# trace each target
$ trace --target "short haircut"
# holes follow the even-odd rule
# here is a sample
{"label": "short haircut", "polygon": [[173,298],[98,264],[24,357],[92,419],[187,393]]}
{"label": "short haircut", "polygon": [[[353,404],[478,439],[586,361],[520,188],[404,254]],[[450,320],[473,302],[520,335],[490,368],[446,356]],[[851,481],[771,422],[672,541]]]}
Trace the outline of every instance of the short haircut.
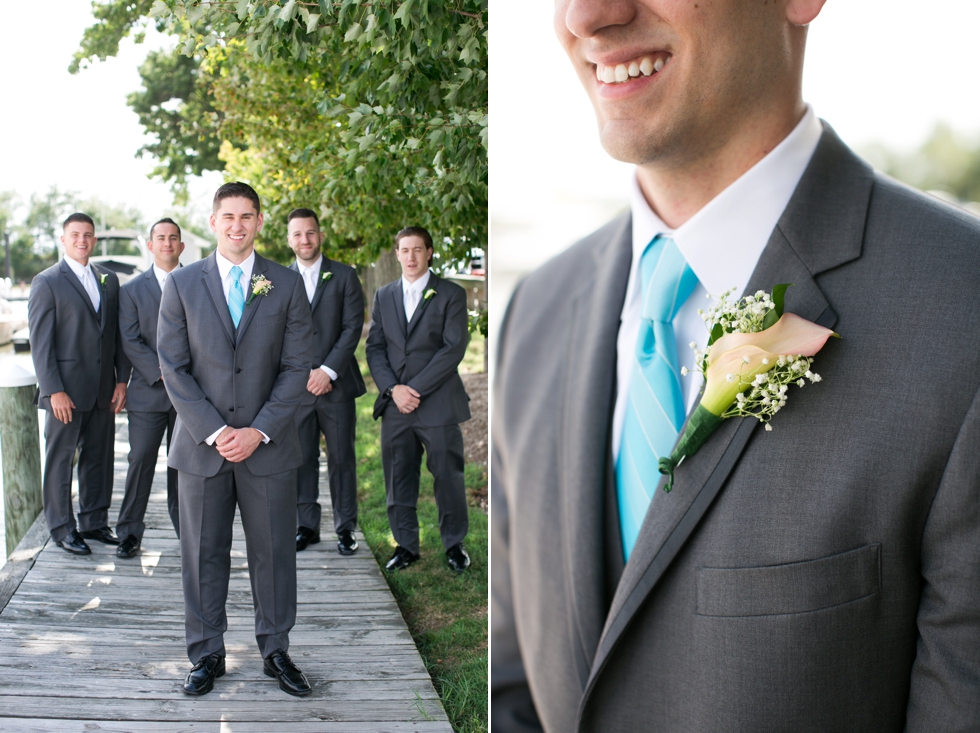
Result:
{"label": "short haircut", "polygon": [[67,227],[70,223],[77,222],[86,223],[93,227],[93,231],[95,228],[94,222],[91,217],[84,213],[76,212],[66,218],[63,223],[63,231],[67,229]]}
{"label": "short haircut", "polygon": [[152,225],[150,229],[149,236],[152,241],[154,231],[156,227],[161,224],[170,224],[176,227],[178,232],[178,238],[182,238],[181,232],[181,228],[175,221],[168,217],[164,217],[159,220]]}
{"label": "short haircut", "polygon": [[412,236],[421,238],[425,242],[426,249],[433,250],[433,241],[431,235],[425,228],[416,226],[410,226],[402,229],[395,236],[395,248],[397,249],[401,239]]}
{"label": "short haircut", "polygon": [[213,213],[217,213],[222,200],[235,197],[246,198],[252,202],[257,213],[261,212],[259,196],[256,192],[249,184],[242,182],[231,182],[223,185],[216,191],[213,201]]}
{"label": "short haircut", "polygon": [[290,212],[287,218],[287,226],[293,219],[302,218],[313,218],[315,221],[319,230],[320,224],[317,214],[312,209],[306,208],[296,208]]}

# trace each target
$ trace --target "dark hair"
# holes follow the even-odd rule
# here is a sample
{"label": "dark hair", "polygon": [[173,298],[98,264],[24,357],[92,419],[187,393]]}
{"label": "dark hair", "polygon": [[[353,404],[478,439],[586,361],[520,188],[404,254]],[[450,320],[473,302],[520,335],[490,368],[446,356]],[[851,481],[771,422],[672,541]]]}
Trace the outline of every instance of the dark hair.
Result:
{"label": "dark hair", "polygon": [[287,226],[293,219],[302,218],[313,218],[316,222],[319,230],[320,224],[317,214],[313,210],[306,208],[296,208],[290,212],[287,218]]}
{"label": "dark hair", "polygon": [[432,251],[433,247],[433,241],[431,235],[425,228],[416,226],[410,226],[402,229],[395,235],[395,248],[397,249],[401,239],[412,236],[419,237],[423,240],[427,249]]}
{"label": "dark hair", "polygon": [[63,223],[63,232],[70,223],[77,222],[87,223],[95,229],[94,220],[86,214],[77,211],[66,218]]}
{"label": "dark hair", "polygon": [[227,198],[239,197],[248,199],[252,202],[257,213],[261,212],[259,196],[251,186],[243,182],[231,182],[223,185],[216,191],[213,201],[213,213],[217,213],[221,201]]}
{"label": "dark hair", "polygon": [[170,224],[176,227],[178,231],[178,238],[182,238],[181,232],[181,228],[175,221],[168,217],[164,217],[159,220],[152,225],[149,233],[151,241],[152,240],[155,227],[161,224]]}

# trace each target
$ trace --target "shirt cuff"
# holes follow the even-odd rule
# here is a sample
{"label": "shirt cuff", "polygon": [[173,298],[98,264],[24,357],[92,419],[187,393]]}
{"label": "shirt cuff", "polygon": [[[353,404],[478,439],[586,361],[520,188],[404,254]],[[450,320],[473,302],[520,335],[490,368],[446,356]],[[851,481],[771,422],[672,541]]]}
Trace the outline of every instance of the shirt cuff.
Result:
{"label": "shirt cuff", "polygon": [[213,445],[217,438],[224,429],[229,426],[224,425],[207,438],[205,439],[205,443],[209,446],[213,446]]}
{"label": "shirt cuff", "polygon": [[262,439],[263,444],[267,444],[270,442],[270,438],[265,433],[260,430],[256,429],[262,436],[263,440]]}
{"label": "shirt cuff", "polygon": [[327,374],[331,379],[335,381],[338,377],[337,373],[325,365],[321,365],[319,368]]}

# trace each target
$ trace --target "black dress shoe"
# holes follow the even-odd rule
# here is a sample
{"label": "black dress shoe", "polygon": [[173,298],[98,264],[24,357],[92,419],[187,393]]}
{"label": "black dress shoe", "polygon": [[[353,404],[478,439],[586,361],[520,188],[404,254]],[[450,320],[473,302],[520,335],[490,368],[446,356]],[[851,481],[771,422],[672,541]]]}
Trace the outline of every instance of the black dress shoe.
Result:
{"label": "black dress shoe", "polygon": [[116,555],[121,558],[130,558],[135,556],[139,550],[141,545],[141,541],[140,538],[134,535],[129,535],[122,540],[116,550]]}
{"label": "black dress shoe", "polygon": [[385,570],[390,572],[407,568],[414,562],[420,559],[420,555],[412,553],[400,546],[398,546],[390,560],[385,564]]}
{"label": "black dress shoe", "polygon": [[353,532],[350,530],[343,530],[338,533],[338,543],[337,547],[339,554],[347,556],[354,554],[358,548],[358,544]]}
{"label": "black dress shoe", "polygon": [[299,527],[297,531],[296,540],[296,551],[298,552],[304,550],[309,545],[320,543],[320,533],[306,527]]}
{"label": "black dress shoe", "polygon": [[457,573],[461,573],[469,567],[470,563],[470,558],[468,554],[465,550],[462,541],[445,552],[450,569]]}
{"label": "black dress shoe", "polygon": [[215,679],[224,675],[226,670],[224,657],[214,653],[199,660],[187,675],[182,690],[189,695],[204,695],[212,690]]}
{"label": "black dress shoe", "polygon": [[120,541],[108,526],[93,530],[83,531],[80,533],[82,537],[99,541],[106,544],[113,545],[119,545]]}
{"label": "black dress shoe", "polygon": [[80,555],[86,555],[91,554],[91,550],[77,530],[73,529],[63,540],[57,541],[57,545],[69,553]]}
{"label": "black dress shoe", "polygon": [[264,660],[264,673],[270,677],[277,677],[280,689],[294,696],[304,696],[312,693],[312,688],[304,674],[296,667],[285,650],[279,649],[274,652]]}

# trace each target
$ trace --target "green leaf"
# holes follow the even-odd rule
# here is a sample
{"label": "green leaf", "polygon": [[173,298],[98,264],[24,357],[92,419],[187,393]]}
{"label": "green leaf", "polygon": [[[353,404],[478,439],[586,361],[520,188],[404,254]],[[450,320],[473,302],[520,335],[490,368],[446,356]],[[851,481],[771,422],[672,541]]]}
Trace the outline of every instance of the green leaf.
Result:
{"label": "green leaf", "polygon": [[307,23],[306,29],[307,33],[313,33],[316,29],[320,18],[320,14],[316,13],[310,13]]}
{"label": "green leaf", "polygon": [[716,323],[713,327],[709,336],[709,339],[707,343],[709,347],[716,341],[721,338],[724,334],[724,329],[720,323]]}
{"label": "green leaf", "polygon": [[786,284],[779,284],[773,287],[772,298],[775,310],[777,313],[777,318],[782,316],[784,311],[784,303],[786,290],[793,284],[790,283]]}

